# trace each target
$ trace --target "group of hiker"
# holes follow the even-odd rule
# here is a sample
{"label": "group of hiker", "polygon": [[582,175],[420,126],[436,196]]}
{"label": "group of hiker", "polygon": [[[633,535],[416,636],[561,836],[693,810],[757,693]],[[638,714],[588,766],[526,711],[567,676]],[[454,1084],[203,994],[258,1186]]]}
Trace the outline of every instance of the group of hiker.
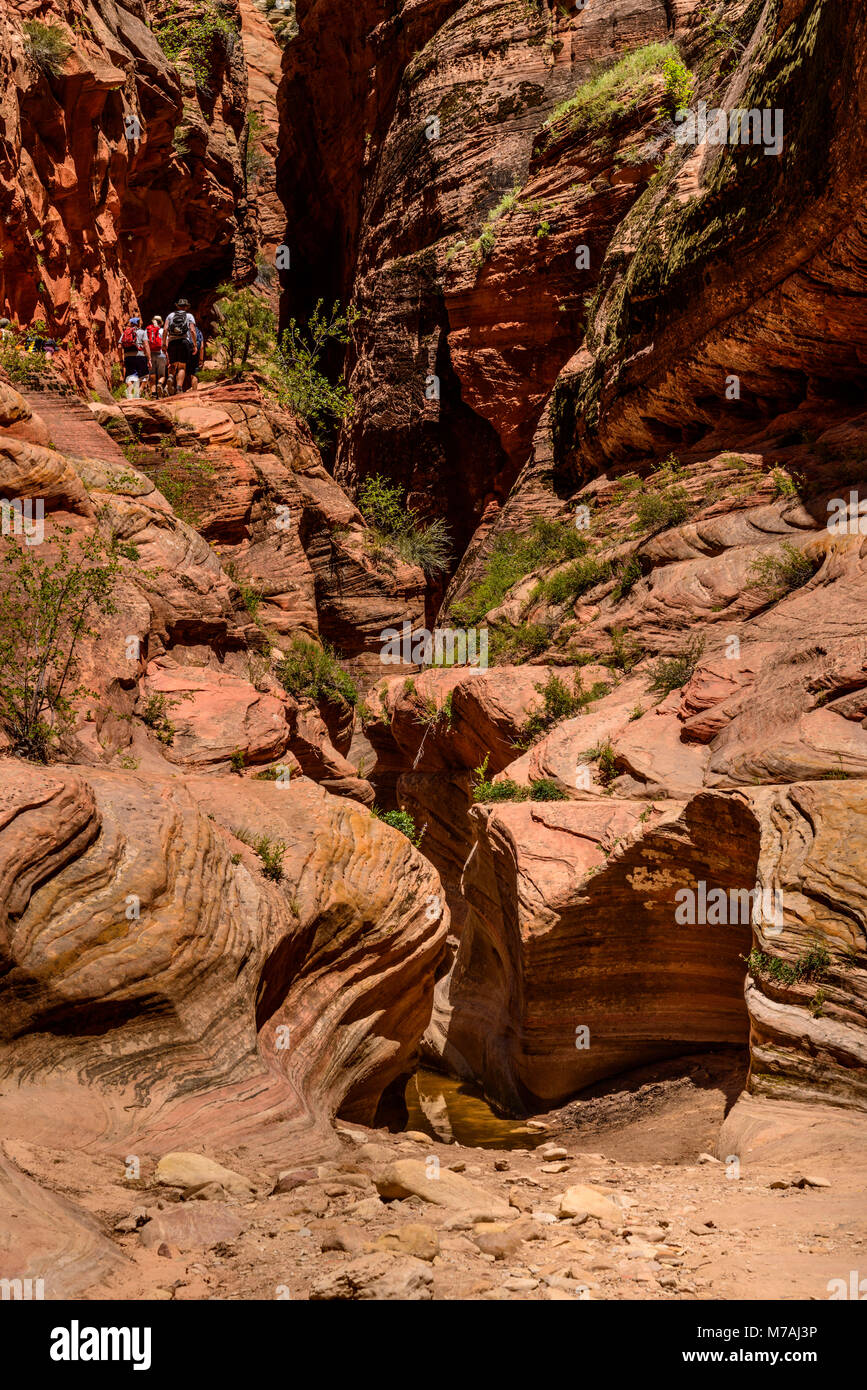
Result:
{"label": "group of hiker", "polygon": [[140,317],[131,316],[121,335],[118,345],[123,354],[123,365],[128,397],[140,395],[143,387],[157,397],[184,392],[198,387],[197,373],[204,364],[204,336],[196,323],[187,298],[179,298],[165,319],[156,314],[147,328],[142,327]]}

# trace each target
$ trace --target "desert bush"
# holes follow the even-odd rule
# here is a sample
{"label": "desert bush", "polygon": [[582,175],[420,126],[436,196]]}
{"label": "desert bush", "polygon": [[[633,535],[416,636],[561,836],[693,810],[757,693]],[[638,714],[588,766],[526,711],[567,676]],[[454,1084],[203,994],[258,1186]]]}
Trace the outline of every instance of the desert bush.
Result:
{"label": "desert bush", "polygon": [[73,46],[62,28],[35,20],[31,20],[24,23],[25,50],[33,62],[47,75],[56,76],[61,73]]}
{"label": "desert bush", "polygon": [[251,356],[263,356],[274,350],[274,319],[269,304],[248,287],[240,289],[226,282],[218,287],[218,298],[216,302],[217,326],[214,333],[214,341],[220,351],[226,370],[230,373],[243,372]]}
{"label": "desert bush", "polygon": [[239,35],[237,30],[227,15],[211,0],[205,0],[196,11],[181,12],[177,4],[172,0],[165,17],[153,26],[154,35],[163,51],[172,62],[176,62],[185,52],[197,86],[201,89],[207,85],[216,56],[230,54]]}
{"label": "desert bush", "polygon": [[690,680],[699,662],[704,649],[704,641],[700,638],[692,638],[682,654],[672,658],[660,658],[654,663],[650,673],[650,689],[666,697],[673,690],[681,688]]}
{"label": "desert bush", "polygon": [[372,813],[379,820],[397,830],[406,836],[414,846],[418,847],[422,837],[421,833],[417,829],[414,819],[410,813],[404,810],[382,811],[374,806]]}
{"label": "desert bush", "polygon": [[588,690],[584,689],[580,671],[574,671],[571,689],[556,673],[551,673],[544,684],[536,684],[535,689],[542,696],[543,707],[527,719],[519,734],[518,745],[525,748],[563,720],[583,713],[592,702],[606,694],[609,688],[605,682],[597,682]]}
{"label": "desert bush", "polygon": [[318,704],[323,702],[346,706],[355,706],[358,701],[358,689],[351,677],[341,668],[337,656],[327,644],[319,644],[311,640],[296,636],[292,641],[291,647],[277,669],[278,678],[286,691],[297,698],[308,698]]}
{"label": "desert bush", "polygon": [[97,635],[90,621],[97,615],[116,611],[112,591],[120,566],[116,551],[100,530],[73,547],[71,528],[63,528],[50,556],[43,556],[25,543],[10,541],[3,554],[0,590],[0,721],[15,754],[45,763],[53,746],[71,719],[73,700],[88,691],[75,683],[79,667],[78,652],[83,639]]}
{"label": "desert bush", "polygon": [[752,562],[750,569],[750,587],[766,592],[770,597],[779,598],[807,583],[813,576],[816,567],[814,561],[790,542],[784,542],[779,555],[760,556]]}
{"label": "desert bush", "polygon": [[307,421],[320,448],[330,444],[336,429],[353,411],[353,398],[348,388],[339,383],[332,383],[320,365],[330,344],[348,342],[351,329],[357,317],[356,311],[351,308],[344,314],[336,300],[328,314],[324,310],[324,301],[320,298],[305,328],[300,327],[294,318],[283,332],[272,356],[270,379],[279,401]]}
{"label": "desert bush", "polygon": [[358,506],[371,531],[374,548],[390,550],[399,555],[407,563],[418,565],[430,579],[448,571],[451,556],[451,547],[446,523],[441,518],[425,523],[405,501],[405,490],[400,484],[392,483],[378,474],[365,479],[361,484],[358,495]]}
{"label": "desert bush", "polygon": [[638,498],[636,509],[636,517],[633,528],[636,532],[658,531],[683,522],[689,514],[691,503],[686,489],[681,486],[673,486],[656,491],[647,491]]}
{"label": "desert bush", "polygon": [[501,604],[510,588],[536,569],[585,555],[589,542],[574,525],[536,518],[529,533],[503,532],[496,537],[487,561],[484,575],[460,600],[451,605],[450,616],[459,624],[470,627],[481,621],[487,613]]}

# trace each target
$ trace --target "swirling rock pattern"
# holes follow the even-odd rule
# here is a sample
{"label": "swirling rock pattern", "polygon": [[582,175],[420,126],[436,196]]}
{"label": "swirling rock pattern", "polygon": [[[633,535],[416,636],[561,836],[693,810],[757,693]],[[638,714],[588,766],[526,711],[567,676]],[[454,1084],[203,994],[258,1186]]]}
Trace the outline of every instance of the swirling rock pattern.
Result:
{"label": "swirling rock pattern", "polygon": [[[62,1131],[72,1146],[98,1145],[119,1153],[190,1147],[208,1139],[223,1146],[253,1134],[273,1149],[303,1158],[334,1146],[329,1122],[336,1112],[371,1121],[384,1089],[407,1071],[430,1012],[433,978],[449,920],[436,874],[403,837],[349,802],[336,801],[302,778],[281,786],[189,777],[182,782],[63,767],[41,770],[10,760],[3,762],[1,847],[5,910],[0,967],[0,1109],[3,1134],[45,1143]],[[282,848],[282,878],[269,880],[250,842],[263,835]]]}

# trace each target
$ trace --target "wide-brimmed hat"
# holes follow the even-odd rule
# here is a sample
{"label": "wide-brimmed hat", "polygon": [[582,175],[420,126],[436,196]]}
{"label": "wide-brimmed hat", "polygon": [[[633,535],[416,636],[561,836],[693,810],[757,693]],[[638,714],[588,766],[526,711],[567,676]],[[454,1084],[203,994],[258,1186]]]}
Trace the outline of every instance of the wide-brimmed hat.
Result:
{"label": "wide-brimmed hat", "polygon": [[132,325],[136,325],[140,323],[140,320],[138,316],[131,316],[128,322]]}
{"label": "wide-brimmed hat", "polygon": [[156,325],[162,325],[163,321],[162,317],[158,315],[154,315],[152,321]]}
{"label": "wide-brimmed hat", "polygon": [[176,308],[189,308],[189,300],[185,298],[181,298],[176,301]]}

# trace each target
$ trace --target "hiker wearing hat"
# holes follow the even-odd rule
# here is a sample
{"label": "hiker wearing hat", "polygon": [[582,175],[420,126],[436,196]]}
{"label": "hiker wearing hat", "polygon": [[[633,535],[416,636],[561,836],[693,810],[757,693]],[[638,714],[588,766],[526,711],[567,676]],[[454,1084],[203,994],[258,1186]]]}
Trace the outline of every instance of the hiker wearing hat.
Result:
{"label": "hiker wearing hat", "polygon": [[167,393],[168,369],[167,359],[163,344],[163,320],[161,316],[155,315],[147,329],[147,337],[151,352],[151,370],[150,374],[153,391],[157,398]]}
{"label": "hiker wearing hat", "polygon": [[177,393],[183,391],[186,372],[191,371],[197,349],[195,331],[196,327],[194,317],[189,311],[189,301],[185,298],[179,298],[176,302],[174,311],[167,315],[163,335],[163,340],[168,359],[170,390]]}
{"label": "hiker wearing hat", "polygon": [[131,316],[119,339],[119,346],[123,352],[124,370],[127,399],[140,396],[142,380],[147,383],[151,367],[151,352],[146,332],[141,326],[140,319],[136,316]]}

